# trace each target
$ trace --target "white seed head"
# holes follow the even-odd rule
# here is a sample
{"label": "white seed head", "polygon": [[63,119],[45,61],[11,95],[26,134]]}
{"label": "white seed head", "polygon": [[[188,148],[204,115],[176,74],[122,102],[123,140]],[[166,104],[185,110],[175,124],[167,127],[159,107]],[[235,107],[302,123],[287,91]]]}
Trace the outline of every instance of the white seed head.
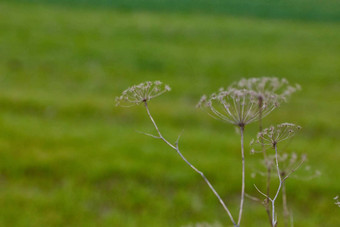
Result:
{"label": "white seed head", "polygon": [[211,94],[209,98],[203,95],[196,107],[204,107],[208,111],[209,115],[213,117],[238,126],[244,126],[259,119],[260,115],[264,117],[267,115],[277,107],[277,103],[276,96],[263,102],[259,106],[258,99],[258,92],[248,89],[238,89],[231,87],[227,89],[220,88],[218,92]]}
{"label": "white seed head", "polygon": [[238,89],[247,89],[252,90],[258,93],[258,97],[261,102],[267,102],[274,97],[277,104],[284,102],[294,93],[299,90],[301,90],[301,86],[298,84],[293,85],[295,86],[290,85],[288,81],[284,78],[280,79],[276,77],[262,77],[258,78],[241,79],[240,81],[233,83],[230,87]]}
{"label": "white seed head", "polygon": [[[296,125],[291,123],[283,123],[276,126],[277,127],[271,126],[268,128],[263,129],[262,132],[259,132],[256,139],[254,144],[256,143],[270,146],[274,147],[278,143],[282,141],[286,140],[295,135],[296,132],[301,129],[301,126]],[[292,158],[296,157],[293,154]]]}
{"label": "white seed head", "polygon": [[138,105],[143,102],[147,102],[153,98],[154,98],[166,92],[171,90],[171,88],[167,85],[162,85],[164,84],[160,81],[156,81],[154,82],[149,81],[138,84],[139,85],[134,85],[123,91],[121,96],[115,98],[116,107],[117,106],[129,106]]}
{"label": "white seed head", "polygon": [[[281,177],[283,177],[287,176],[296,178],[304,181],[313,179],[319,176],[320,176],[320,172],[316,170],[314,172],[310,166],[303,168],[298,172],[296,172],[306,160],[306,154],[303,154],[299,155],[293,152],[294,153],[281,153],[277,155],[277,159],[280,167],[280,173]],[[275,168],[276,164],[276,155],[272,154],[269,154],[261,163],[263,164],[262,165],[268,168]],[[298,174],[290,175],[294,172]],[[275,173],[274,176],[276,175]]]}

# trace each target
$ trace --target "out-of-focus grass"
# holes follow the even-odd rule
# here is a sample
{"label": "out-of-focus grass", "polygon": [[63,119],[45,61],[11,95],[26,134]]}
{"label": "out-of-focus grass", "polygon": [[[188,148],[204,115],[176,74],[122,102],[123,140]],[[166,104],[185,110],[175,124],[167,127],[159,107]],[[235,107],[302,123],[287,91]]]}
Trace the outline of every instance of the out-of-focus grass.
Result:
{"label": "out-of-focus grass", "polygon": [[57,5],[62,6],[69,6],[97,8],[113,8],[126,11],[144,10],[148,11],[163,12],[199,13],[202,14],[222,14],[267,18],[278,18],[321,21],[340,21],[340,2],[337,0],[287,0],[283,1],[263,0],[113,0],[115,1],[109,0],[9,0],[11,1],[28,3],[40,3]]}
{"label": "out-of-focus grass", "polygon": [[[159,79],[170,84],[174,91],[152,101],[149,106],[165,135],[175,140],[179,132],[184,129],[181,145],[184,154],[210,178],[233,212],[237,211],[240,187],[239,141],[233,127],[213,120],[194,107],[202,93],[209,93],[242,77],[275,75],[302,84],[303,90],[295,95],[289,104],[285,104],[266,119],[266,125],[289,121],[302,125],[304,129],[292,142],[291,147],[295,152],[309,154],[309,164],[322,172],[322,176],[312,181],[288,180],[289,204],[293,207],[296,226],[339,226],[338,211],[332,200],[340,189],[338,165],[340,161],[338,135],[339,137],[340,37],[339,22],[301,22],[240,18],[218,15],[191,15],[150,12],[120,12],[116,10],[73,8],[6,3],[2,2],[0,8],[0,204],[0,226],[178,226],[200,221],[229,223],[218,202],[199,177],[186,166],[175,153],[159,141],[138,134],[135,130],[151,132],[152,128],[142,107],[127,109],[113,107],[113,98],[128,86],[142,81]],[[267,221],[263,207],[246,200],[244,226],[265,226]],[[261,181],[249,178],[253,166],[259,156],[252,156],[247,153],[248,170],[246,192],[256,194],[252,185]],[[256,123],[246,131],[246,145],[256,133]]]}

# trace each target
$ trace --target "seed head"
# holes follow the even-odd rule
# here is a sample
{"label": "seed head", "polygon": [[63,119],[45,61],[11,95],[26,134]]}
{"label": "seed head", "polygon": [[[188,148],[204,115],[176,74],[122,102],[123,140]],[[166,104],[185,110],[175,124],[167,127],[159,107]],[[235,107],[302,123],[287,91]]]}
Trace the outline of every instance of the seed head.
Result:
{"label": "seed head", "polygon": [[167,85],[163,85],[163,83],[159,81],[153,81],[155,82],[148,81],[138,84],[139,85],[134,85],[123,91],[121,96],[117,97],[116,98],[115,100],[116,106],[129,106],[138,105],[143,102],[146,102],[166,92],[171,90],[171,88]]}
{"label": "seed head", "polygon": [[[282,174],[283,175],[292,171],[295,167],[299,165],[300,162],[305,162],[307,159],[307,155],[305,154],[298,155],[297,153],[293,152],[291,153],[283,153],[279,155],[278,156],[278,160],[280,163],[280,167]],[[275,158],[274,154],[273,156],[269,157],[270,158],[275,159]],[[311,170],[309,169],[305,168],[306,172],[307,171]],[[308,167],[310,168],[310,166],[306,166]]]}
{"label": "seed head", "polygon": [[[261,161],[261,164],[268,169],[269,168],[275,168],[276,164],[276,157],[280,166],[280,173],[281,177],[285,177],[289,175],[299,169],[299,173],[289,176],[305,181],[313,179],[320,176],[321,172],[317,170],[315,170],[308,165],[301,169],[301,165],[307,161],[307,155],[305,154],[301,154],[299,155],[294,152],[290,153],[282,153],[277,155],[268,155],[265,159]],[[254,176],[258,175],[265,176],[266,176],[267,172],[263,172],[262,170],[255,170],[254,172]],[[277,176],[275,172],[272,176]]]}
{"label": "seed head", "polygon": [[280,142],[286,140],[295,135],[296,131],[300,130],[301,128],[300,126],[290,123],[283,123],[276,126],[277,127],[272,126],[268,128],[265,128],[262,132],[258,132],[256,140],[252,140],[251,145],[258,144],[262,144],[274,147]]}
{"label": "seed head", "polygon": [[280,79],[276,77],[260,77],[262,78],[257,78],[241,79],[240,81],[233,83],[230,87],[238,89],[247,89],[252,90],[258,93],[258,97],[261,101],[265,102],[275,96],[276,101],[280,103],[282,102],[286,102],[289,97],[294,93],[299,90],[301,90],[301,86],[298,84],[293,85],[295,86],[290,85],[288,81],[284,78]]}
{"label": "seed head", "polygon": [[244,126],[259,119],[260,113],[262,113],[262,117],[266,116],[278,106],[278,102],[276,96],[272,95],[271,99],[268,98],[266,101],[261,103],[261,105],[258,104],[258,92],[248,89],[238,89],[230,87],[226,90],[222,87],[217,93],[213,93],[209,98],[205,95],[203,95],[197,106],[205,108],[210,116],[238,126]]}

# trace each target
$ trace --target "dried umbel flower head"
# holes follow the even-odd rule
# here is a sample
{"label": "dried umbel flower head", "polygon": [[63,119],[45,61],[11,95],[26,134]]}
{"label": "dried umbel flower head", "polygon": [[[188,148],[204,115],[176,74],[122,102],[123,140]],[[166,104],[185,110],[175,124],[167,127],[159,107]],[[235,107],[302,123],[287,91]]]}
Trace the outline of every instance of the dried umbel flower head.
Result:
{"label": "dried umbel flower head", "polygon": [[297,131],[301,129],[301,127],[297,125],[290,123],[283,123],[276,126],[277,127],[272,126],[263,130],[263,131],[258,133],[257,136],[256,140],[251,140],[251,145],[257,144],[261,144],[270,146],[274,147],[280,142],[286,140],[291,137],[294,136]]}
{"label": "dried umbel flower head", "polygon": [[123,91],[121,96],[117,97],[116,98],[115,100],[116,106],[129,106],[138,105],[141,103],[146,102],[166,92],[171,90],[171,89],[168,85],[164,85],[162,82],[158,81],[150,82],[152,81],[149,81],[138,84],[139,85],[134,85]]}
{"label": "dried umbel flower head", "polygon": [[266,116],[278,106],[278,102],[275,95],[265,101],[260,105],[258,103],[258,93],[252,90],[246,89],[240,89],[230,88],[225,91],[222,87],[218,93],[213,93],[209,98],[204,95],[201,99],[197,105],[197,107],[203,107],[207,110],[209,115],[213,117],[233,124],[242,127],[246,125],[259,119],[261,113],[262,117]]}
{"label": "dried umbel flower head", "polygon": [[289,82],[284,78],[280,79],[276,77],[261,77],[259,78],[255,78],[241,79],[240,81],[233,83],[230,87],[238,89],[247,89],[252,90],[258,93],[258,97],[260,101],[265,101],[272,98],[272,96],[276,96],[276,101],[287,101],[291,94],[295,93],[296,91],[301,90],[300,84],[290,85]]}
{"label": "dried umbel flower head", "polygon": [[[298,167],[307,160],[307,156],[308,155],[304,154],[299,155],[294,152],[292,153],[286,153],[278,154],[277,157],[278,161],[280,164],[280,171],[281,177],[284,177],[295,170]],[[297,175],[290,176],[301,180],[310,180],[320,176],[321,172],[319,170],[315,170],[308,165],[303,168],[300,168],[300,171],[298,175]],[[267,160],[263,160],[262,159],[261,164],[265,167],[275,168],[276,163],[275,162],[276,155],[268,155]],[[265,177],[267,173],[268,172],[260,170],[256,170],[251,174],[252,178],[254,178],[258,175]],[[272,172],[273,177],[278,175],[274,172]]]}
{"label": "dried umbel flower head", "polygon": [[[304,154],[299,155],[294,152],[292,153],[283,153],[280,155],[278,155],[278,161],[280,164],[281,177],[286,175],[292,171],[301,163],[306,161],[307,160],[307,156],[308,155]],[[273,155],[268,158],[270,159],[275,159],[275,156]],[[309,172],[310,172],[310,169],[304,169]]]}

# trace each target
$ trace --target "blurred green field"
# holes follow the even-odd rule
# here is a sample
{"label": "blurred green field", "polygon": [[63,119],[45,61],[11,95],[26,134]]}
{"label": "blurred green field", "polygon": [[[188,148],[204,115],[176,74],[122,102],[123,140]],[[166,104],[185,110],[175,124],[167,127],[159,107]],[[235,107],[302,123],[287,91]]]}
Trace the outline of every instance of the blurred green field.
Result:
{"label": "blurred green field", "polygon": [[[114,97],[130,85],[147,80],[162,80],[174,88],[171,92],[152,101],[149,106],[163,133],[174,141],[179,133],[185,129],[180,144],[184,155],[206,174],[236,216],[241,185],[241,173],[239,139],[232,126],[218,122],[194,107],[203,93],[210,93],[243,77],[275,76],[284,77],[293,83],[300,83],[304,89],[264,120],[266,126],[287,121],[299,124],[304,128],[292,142],[289,149],[298,153],[308,153],[310,167],[323,173],[320,177],[308,182],[293,178],[288,180],[288,204],[293,207],[295,226],[340,226],[339,208],[334,205],[333,197],[340,193],[340,141],[339,103],[340,89],[340,27],[338,10],[333,7],[323,8],[321,1],[307,6],[300,12],[308,12],[309,7],[314,7],[310,17],[298,17],[293,8],[286,7],[285,16],[266,16],[262,13],[252,14],[246,7],[230,12],[217,13],[218,7],[204,13],[204,1],[196,6],[199,11],[172,10],[175,6],[163,1],[164,8],[132,7],[123,9],[112,3],[109,7],[82,7],[76,4],[62,5],[63,1],[57,4],[31,4],[23,1],[0,1],[0,226],[180,226],[198,222],[218,223],[228,227],[229,221],[217,200],[198,175],[185,165],[175,152],[160,142],[140,134],[135,130],[152,132],[152,127],[142,106],[127,109],[114,107]],[[251,179],[250,175],[261,155],[250,155],[248,144],[256,132],[257,124],[251,124],[246,132],[247,193],[257,195],[252,183],[262,184],[261,178]],[[267,226],[266,214],[262,206],[246,200],[243,226]],[[337,6],[337,1],[327,1],[331,6]],[[252,17],[242,17],[249,11]]]}
{"label": "blurred green field", "polygon": [[113,8],[126,11],[143,10],[158,12],[174,12],[189,13],[212,14],[225,14],[251,17],[278,18],[308,20],[329,21],[340,21],[340,2],[337,0],[286,0],[282,1],[262,0],[113,0],[115,1],[109,0],[9,0],[11,1],[27,3],[44,3],[62,6],[69,6],[97,8]]}

